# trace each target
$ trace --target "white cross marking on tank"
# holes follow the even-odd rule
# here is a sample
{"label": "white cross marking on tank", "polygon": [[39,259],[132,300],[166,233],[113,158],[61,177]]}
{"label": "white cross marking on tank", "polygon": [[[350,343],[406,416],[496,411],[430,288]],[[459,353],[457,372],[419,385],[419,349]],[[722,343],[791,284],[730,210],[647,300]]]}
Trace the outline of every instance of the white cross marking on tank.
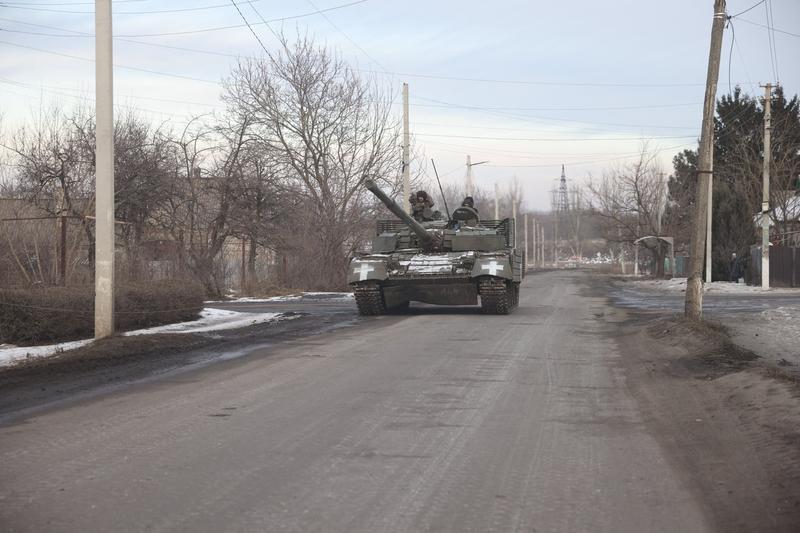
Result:
{"label": "white cross marking on tank", "polygon": [[374,271],[375,269],[368,264],[364,263],[360,263],[360,268],[354,269],[354,274],[359,274],[360,279],[358,280],[363,281],[367,279],[369,273]]}
{"label": "white cross marking on tank", "polygon": [[498,271],[504,270],[504,266],[499,264],[494,259],[487,265],[482,265],[481,269],[489,271],[489,275],[496,276]]}

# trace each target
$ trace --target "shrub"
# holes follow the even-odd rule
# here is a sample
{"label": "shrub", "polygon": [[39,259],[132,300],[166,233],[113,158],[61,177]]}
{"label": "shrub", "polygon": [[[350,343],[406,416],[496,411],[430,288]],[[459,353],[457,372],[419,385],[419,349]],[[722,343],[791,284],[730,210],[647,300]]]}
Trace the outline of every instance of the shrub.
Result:
{"label": "shrub", "polygon": [[[72,340],[91,337],[94,331],[94,286],[76,287],[47,287],[0,290],[0,343],[9,343],[21,345]],[[199,284],[167,280],[118,286],[115,296],[115,328],[121,331],[195,319],[203,308],[204,290]]]}

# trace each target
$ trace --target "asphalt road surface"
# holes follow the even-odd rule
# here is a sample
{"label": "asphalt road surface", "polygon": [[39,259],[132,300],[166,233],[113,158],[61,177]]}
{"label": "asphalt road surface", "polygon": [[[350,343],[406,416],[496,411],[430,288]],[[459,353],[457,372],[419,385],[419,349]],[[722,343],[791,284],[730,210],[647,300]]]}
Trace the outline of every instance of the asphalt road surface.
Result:
{"label": "asphalt road surface", "polygon": [[[512,316],[482,316],[476,308],[418,308],[408,315],[360,319],[352,327],[287,341],[259,353],[170,376],[46,411],[0,427],[0,529],[11,531],[317,531],[356,532],[411,531],[611,531],[616,532],[737,530],[720,519],[719,505],[693,476],[705,475],[680,458],[697,450],[674,447],[684,429],[652,424],[652,408],[671,413],[676,406],[644,403],[628,380],[642,378],[626,374],[618,331],[624,316],[588,285],[584,272],[550,272],[526,278],[519,308]],[[765,494],[745,463],[738,465],[736,475],[751,482],[753,495],[742,489],[744,501],[760,505]],[[725,460],[724,445],[717,445],[713,461]],[[691,409],[706,409],[697,396],[691,398]],[[727,426],[712,431],[735,431]]]}

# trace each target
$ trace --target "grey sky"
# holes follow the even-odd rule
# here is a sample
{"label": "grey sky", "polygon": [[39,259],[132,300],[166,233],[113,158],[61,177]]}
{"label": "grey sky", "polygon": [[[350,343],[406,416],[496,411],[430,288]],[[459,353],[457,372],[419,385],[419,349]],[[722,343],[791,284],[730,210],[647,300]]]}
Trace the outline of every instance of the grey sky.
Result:
{"label": "grey sky", "polygon": [[[627,159],[638,150],[642,138],[651,138],[650,146],[659,150],[667,172],[673,155],[683,147],[693,146],[699,129],[713,2],[709,0],[596,2],[474,1],[368,0],[339,9],[271,24],[276,29],[306,31],[337,49],[359,69],[390,74],[375,74],[398,91],[403,80],[410,84],[412,130],[428,158],[433,157],[448,180],[463,179],[465,154],[492,164],[475,168],[478,186],[490,188],[496,180],[505,188],[515,174],[524,188],[527,206],[545,210],[562,162],[566,164],[568,177],[577,181]],[[258,55],[259,45],[246,27],[179,35],[141,36],[147,34],[182,32],[243,24],[229,0],[177,1],[135,0],[115,2],[115,63],[194,79],[177,78],[122,68],[115,69],[117,103],[138,106],[155,120],[170,120],[180,125],[188,114],[212,110],[219,105],[219,81],[228,73],[236,55]],[[0,108],[8,128],[30,118],[41,103],[58,99],[68,105],[93,95],[93,64],[53,53],[93,59],[93,39],[73,32],[93,33],[93,3],[88,0],[19,0],[0,7]],[[761,92],[757,84],[775,80],[769,54],[765,2],[733,21],[736,39],[730,66],[730,81],[748,92]],[[791,34],[776,32],[777,75],[789,96],[800,91],[800,1],[771,0],[775,28]],[[253,8],[268,20],[316,11],[309,1],[258,0],[249,4],[237,1],[263,42],[271,48],[276,42]],[[728,93],[729,59],[732,31],[725,31],[719,93]],[[728,0],[728,12],[732,15],[753,6],[757,0]],[[315,0],[312,5],[325,9],[352,3],[356,0]],[[155,11],[215,6],[219,8],[159,13]],[[213,54],[152,45],[200,49]],[[37,34],[72,34],[58,37]]]}

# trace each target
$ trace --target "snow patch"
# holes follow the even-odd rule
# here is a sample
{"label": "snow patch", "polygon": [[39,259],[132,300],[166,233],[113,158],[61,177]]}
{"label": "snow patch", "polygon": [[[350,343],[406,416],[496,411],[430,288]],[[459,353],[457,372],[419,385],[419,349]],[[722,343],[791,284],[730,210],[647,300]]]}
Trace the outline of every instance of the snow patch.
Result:
{"label": "snow patch", "polygon": [[[281,313],[248,313],[211,308],[206,308],[201,311],[199,320],[170,324],[126,332],[121,335],[128,336],[134,336],[161,333],[199,333],[242,328],[253,325],[297,318],[301,315],[285,315]],[[42,346],[18,347],[11,345],[0,345],[0,366],[6,366],[20,361],[50,356],[87,345],[94,341],[91,339],[80,340]]]}
{"label": "snow patch", "polygon": [[[687,278],[673,278],[668,280],[632,280],[628,283],[636,284],[637,288],[666,292],[685,292],[687,284]],[[742,283],[735,283],[720,281],[715,281],[710,283],[704,283],[704,292],[709,292],[731,294],[738,294],[759,293],[766,292],[759,286],[753,286]],[[771,288],[767,292],[779,294],[792,293],[800,293],[797,289],[775,288]]]}

